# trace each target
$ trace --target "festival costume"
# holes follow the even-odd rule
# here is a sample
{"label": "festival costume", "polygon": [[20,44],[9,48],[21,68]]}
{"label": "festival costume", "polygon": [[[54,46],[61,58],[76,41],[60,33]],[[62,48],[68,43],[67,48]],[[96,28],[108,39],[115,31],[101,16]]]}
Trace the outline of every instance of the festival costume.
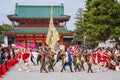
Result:
{"label": "festival costume", "polygon": [[92,67],[92,57],[90,56],[88,56],[87,59],[88,71],[87,72],[88,74],[90,70],[91,72],[92,74],[93,72],[93,71],[91,67]]}
{"label": "festival costume", "polygon": [[76,56],[78,55],[73,55],[73,61],[75,73],[77,70],[80,71],[79,64],[80,62],[78,57]]}

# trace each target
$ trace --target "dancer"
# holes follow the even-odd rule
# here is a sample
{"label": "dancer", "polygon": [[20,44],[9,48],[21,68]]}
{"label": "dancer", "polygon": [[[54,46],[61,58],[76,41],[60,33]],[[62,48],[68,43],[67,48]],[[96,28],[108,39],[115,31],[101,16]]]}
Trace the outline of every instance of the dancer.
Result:
{"label": "dancer", "polygon": [[30,71],[29,66],[29,62],[30,50],[26,50],[26,48],[23,53],[22,58],[24,62],[25,66],[25,68],[27,71],[28,73]]}
{"label": "dancer", "polygon": [[92,67],[92,59],[91,54],[87,54],[87,60],[88,70],[87,72],[88,74],[90,70],[91,72],[92,74],[93,72],[93,71],[91,67]]}
{"label": "dancer", "polygon": [[67,64],[69,67],[71,72],[73,72],[72,67],[72,59],[71,55],[68,51],[66,47],[65,51],[65,55],[63,55],[63,65],[61,71],[62,73],[63,71],[63,70]]}
{"label": "dancer", "polygon": [[40,71],[42,74],[43,69],[47,74],[48,72],[46,69],[46,54],[42,53],[41,62],[41,66]]}

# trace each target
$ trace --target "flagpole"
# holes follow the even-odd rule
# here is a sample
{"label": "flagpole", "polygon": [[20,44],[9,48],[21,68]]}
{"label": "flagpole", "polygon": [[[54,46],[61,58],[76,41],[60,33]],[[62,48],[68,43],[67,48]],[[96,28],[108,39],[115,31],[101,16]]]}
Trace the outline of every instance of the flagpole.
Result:
{"label": "flagpole", "polygon": [[54,47],[59,39],[59,35],[54,25],[53,18],[53,6],[51,6],[51,10],[50,14],[51,12],[50,17],[50,21],[47,35],[46,40],[46,44],[50,47],[53,52],[54,48]]}

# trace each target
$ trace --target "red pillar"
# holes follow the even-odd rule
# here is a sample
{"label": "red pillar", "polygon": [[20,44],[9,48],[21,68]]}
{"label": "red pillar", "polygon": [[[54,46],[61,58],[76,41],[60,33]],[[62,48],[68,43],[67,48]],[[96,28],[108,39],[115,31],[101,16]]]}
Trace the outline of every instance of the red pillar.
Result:
{"label": "red pillar", "polygon": [[24,36],[24,41],[25,49],[27,46],[27,38],[25,34]]}
{"label": "red pillar", "polygon": [[45,40],[45,35],[43,35],[42,38],[42,46],[45,47],[45,42],[46,38]]}
{"label": "red pillar", "polygon": [[34,35],[33,34],[34,44],[36,44],[36,36]]}
{"label": "red pillar", "polygon": [[61,35],[59,39],[60,39],[60,42],[63,46],[63,35]]}

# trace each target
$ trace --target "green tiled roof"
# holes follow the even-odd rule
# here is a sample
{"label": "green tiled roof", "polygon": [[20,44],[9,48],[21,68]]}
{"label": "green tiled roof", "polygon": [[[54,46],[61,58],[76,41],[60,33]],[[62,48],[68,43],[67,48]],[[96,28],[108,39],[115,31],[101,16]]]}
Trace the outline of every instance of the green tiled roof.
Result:
{"label": "green tiled roof", "polygon": [[[16,4],[15,14],[9,15],[8,16],[15,18],[50,18],[51,8],[51,6],[45,6],[31,5],[20,5]],[[60,5],[53,6],[53,17],[56,18],[64,18],[68,17],[68,15],[64,15],[64,9],[63,5],[64,4]]]}
{"label": "green tiled roof", "polygon": [[[14,30],[9,30],[5,32],[11,33],[15,34],[13,33],[17,34],[15,33],[20,34],[47,34],[48,30],[49,29],[12,29]],[[60,34],[64,34],[71,33],[71,31],[64,29],[58,29],[58,33]]]}

